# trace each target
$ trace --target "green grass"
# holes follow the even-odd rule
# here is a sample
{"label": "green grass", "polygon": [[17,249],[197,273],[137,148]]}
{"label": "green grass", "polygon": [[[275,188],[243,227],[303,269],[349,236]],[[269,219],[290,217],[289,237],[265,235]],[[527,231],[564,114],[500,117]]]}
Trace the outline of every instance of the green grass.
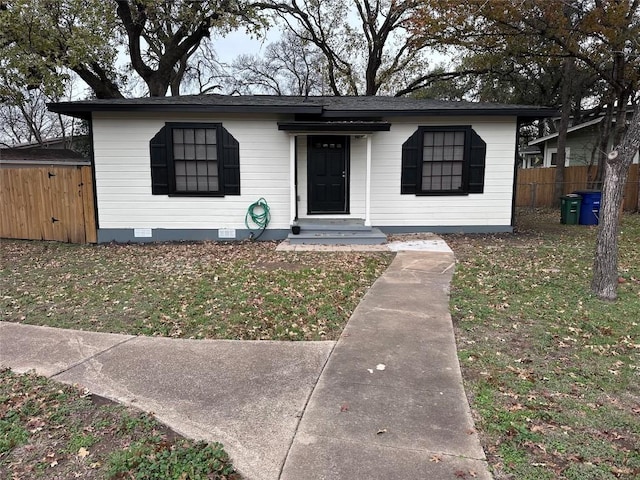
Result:
{"label": "green grass", "polygon": [[0,376],[0,478],[49,479],[141,479],[240,480],[221,445],[196,442],[180,437],[159,423],[150,415],[91,396],[74,387],[60,384],[34,374],[18,375],[2,369]]}
{"label": "green grass", "polygon": [[190,338],[305,340],[336,339],[365,292],[392,260],[391,253],[275,252],[276,243],[268,242],[223,244],[210,242],[177,244],[84,246],[47,242],[13,241],[3,240],[0,244],[1,263],[0,278],[3,288],[0,304],[0,319],[13,322],[114,333]]}
{"label": "green grass", "polygon": [[602,302],[589,291],[596,227],[560,225],[557,212],[522,212],[518,215],[518,234],[509,235],[445,237],[459,259],[452,286],[451,305],[465,385],[488,458],[497,479],[633,479],[640,474],[640,215],[624,215],[620,236],[619,297],[616,302]]}

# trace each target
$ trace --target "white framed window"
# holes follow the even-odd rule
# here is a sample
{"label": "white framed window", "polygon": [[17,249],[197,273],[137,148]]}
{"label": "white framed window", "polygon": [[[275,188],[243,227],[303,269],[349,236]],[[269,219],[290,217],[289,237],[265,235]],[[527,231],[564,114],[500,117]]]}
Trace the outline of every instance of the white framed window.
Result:
{"label": "white framed window", "polygon": [[[544,167],[553,167],[557,166],[557,148],[547,148],[545,156]],[[565,151],[565,167],[568,167],[570,163],[570,148],[566,146]]]}

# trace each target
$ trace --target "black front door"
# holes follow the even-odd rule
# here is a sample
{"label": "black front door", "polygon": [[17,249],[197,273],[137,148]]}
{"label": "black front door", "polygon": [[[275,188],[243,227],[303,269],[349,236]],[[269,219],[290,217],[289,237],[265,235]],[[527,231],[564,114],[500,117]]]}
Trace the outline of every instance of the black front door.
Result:
{"label": "black front door", "polygon": [[308,166],[308,214],[348,213],[348,155],[347,157],[349,137],[337,136],[314,136],[309,138],[307,158]]}

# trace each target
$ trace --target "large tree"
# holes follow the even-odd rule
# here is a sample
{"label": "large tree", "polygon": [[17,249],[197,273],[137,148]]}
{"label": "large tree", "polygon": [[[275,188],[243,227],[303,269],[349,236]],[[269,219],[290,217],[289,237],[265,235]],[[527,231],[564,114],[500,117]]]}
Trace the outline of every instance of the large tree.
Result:
{"label": "large tree", "polygon": [[66,69],[74,71],[93,91],[98,98],[122,97],[118,85],[119,81],[115,65],[118,43],[118,25],[114,5],[109,2],[74,0],[49,1],[43,0],[0,0],[0,44],[2,48],[0,64],[3,74],[0,94],[3,98],[16,97],[15,93],[24,88],[33,89],[42,87],[47,95],[60,95],[67,79]]}
{"label": "large tree", "polygon": [[[505,44],[520,45],[525,52],[531,47],[531,55],[555,55],[569,58],[582,69],[588,70],[606,84],[603,102],[606,106],[605,129],[600,148],[602,155],[599,165],[610,178],[605,177],[602,203],[603,211],[597,247],[599,258],[592,285],[595,293],[601,298],[615,299],[617,284],[617,231],[622,193],[630,162],[620,161],[614,167],[607,162],[608,144],[620,145],[625,128],[627,104],[637,93],[640,82],[640,0],[492,0],[468,0],[462,3],[445,0],[425,0],[413,19],[414,32],[421,31],[430,38],[437,36],[441,42],[472,51],[490,51],[494,48],[500,49]],[[565,69],[565,75],[571,75],[571,69]]]}
{"label": "large tree", "polygon": [[290,31],[284,31],[281,39],[266,46],[263,56],[252,54],[239,56],[234,62],[232,68],[231,81],[227,82],[227,89],[241,93],[253,93],[257,92],[278,95],[320,95],[328,93],[328,89],[325,84],[326,72],[324,57],[318,48],[314,45],[305,41]]}
{"label": "large tree", "polygon": [[[180,86],[191,57],[195,55],[204,39],[208,38],[213,30],[224,31],[254,20],[246,1],[240,0],[45,0],[0,0],[0,40],[3,50],[2,67],[10,71],[16,85],[45,85],[49,88],[60,88],[56,80],[65,68],[74,71],[91,89],[97,98],[123,98],[122,74],[133,72],[143,80],[148,94],[152,96],[164,96],[171,89],[172,94],[179,94]],[[116,63],[118,49],[123,46],[127,49],[128,61],[120,73]]]}
{"label": "large tree", "polygon": [[[277,21],[307,45],[314,45],[323,55],[325,81],[328,91],[334,95],[368,95],[385,94],[404,95],[424,87],[433,79],[429,71],[429,47],[437,46],[430,38],[407,30],[412,18],[421,4],[419,0],[262,0],[253,4],[258,8],[273,12]],[[447,77],[440,71],[439,79]],[[448,74],[448,79],[460,74]]]}
{"label": "large tree", "polygon": [[608,300],[615,300],[617,296],[618,272],[618,230],[620,206],[623,199],[623,190],[628,177],[629,168],[635,155],[640,147],[640,103],[635,108],[633,116],[621,143],[617,145],[608,153],[605,165],[605,171],[603,189],[603,197],[594,264],[594,273],[592,281],[592,289],[599,297]]}

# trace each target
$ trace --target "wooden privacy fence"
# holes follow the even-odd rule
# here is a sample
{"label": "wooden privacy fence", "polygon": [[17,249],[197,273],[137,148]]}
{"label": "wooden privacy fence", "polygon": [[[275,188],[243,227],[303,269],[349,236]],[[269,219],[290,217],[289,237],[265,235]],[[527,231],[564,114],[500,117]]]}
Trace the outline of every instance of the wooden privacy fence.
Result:
{"label": "wooden privacy fence", "polygon": [[90,166],[67,165],[45,166],[24,166],[0,167],[0,238],[51,240],[75,243],[93,243],[97,242],[92,175]]}
{"label": "wooden privacy fence", "polygon": [[[517,173],[516,200],[516,207],[552,207],[554,202],[555,167],[545,168],[519,169]],[[595,174],[595,167],[581,166],[565,167],[565,177],[563,194],[571,193],[577,190],[583,190],[587,188],[590,176]],[[623,210],[634,211],[638,208],[638,197],[640,185],[639,164],[632,164],[624,193]]]}

